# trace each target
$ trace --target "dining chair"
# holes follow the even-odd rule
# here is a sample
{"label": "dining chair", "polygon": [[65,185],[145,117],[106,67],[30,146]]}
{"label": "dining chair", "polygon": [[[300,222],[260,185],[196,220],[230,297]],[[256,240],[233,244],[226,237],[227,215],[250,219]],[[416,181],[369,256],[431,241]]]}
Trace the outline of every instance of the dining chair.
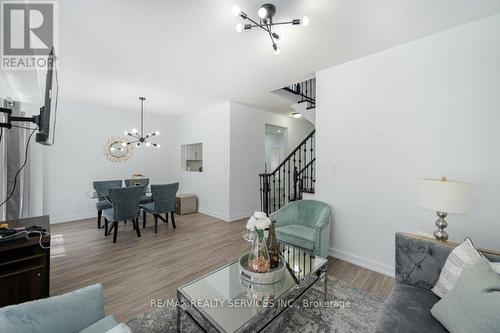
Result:
{"label": "dining chair", "polygon": [[142,196],[141,197],[140,204],[144,204],[148,203],[152,201],[152,198],[150,196],[146,195],[146,190],[148,186],[150,181],[149,178],[137,178],[135,179],[126,179],[124,180],[125,184],[126,187],[137,186],[144,186],[144,192]]}
{"label": "dining chair", "polygon": [[[174,215],[176,199],[176,194],[178,190],[179,183],[171,183],[173,184],[159,185],[151,185],[152,198],[153,200],[152,202],[145,204],[141,206],[143,210],[143,229],[146,225],[146,213],[149,213],[153,215],[155,220],[155,233],[157,233],[158,227],[158,219],[162,220],[163,222],[168,223],[168,213],[172,214],[171,215],[172,223],[174,229],[176,228]],[[165,214],[165,219],[164,217],[160,214]]]}
{"label": "dining chair", "polygon": [[[117,237],[118,222],[123,221],[132,220],[135,231],[136,229],[137,237],[141,237],[138,219],[140,214],[140,199],[144,191],[144,187],[140,186],[131,186],[133,187],[112,188],[108,189],[108,197],[113,207],[103,211],[103,215],[105,219],[105,235],[109,236],[113,230],[113,243],[116,243]],[[112,223],[111,228],[108,228],[108,223]]]}
{"label": "dining chair", "polygon": [[122,180],[110,180],[108,181],[93,181],[93,188],[96,193],[98,201],[96,205],[98,216],[97,224],[99,230],[101,227],[101,223],[102,211],[113,207],[107,198],[108,194],[108,189],[111,188],[122,187]]}

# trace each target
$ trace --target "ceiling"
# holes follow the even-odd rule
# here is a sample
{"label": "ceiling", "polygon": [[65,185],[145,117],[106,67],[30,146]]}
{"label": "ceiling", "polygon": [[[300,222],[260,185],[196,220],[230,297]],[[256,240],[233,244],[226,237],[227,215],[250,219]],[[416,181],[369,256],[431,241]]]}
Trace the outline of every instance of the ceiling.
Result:
{"label": "ceiling", "polygon": [[[453,27],[500,12],[500,0],[274,0],[277,10],[275,20],[286,20],[307,15],[311,21],[309,27],[293,26],[280,26],[275,30],[284,37],[279,56],[274,55],[268,37],[261,31],[254,30],[237,33],[234,25],[242,20],[231,15],[232,6],[237,4],[254,19],[262,0],[174,1],[146,0],[60,0],[60,32],[59,73],[61,108],[65,103],[80,104],[90,107],[124,110],[138,110],[138,96],[146,96],[146,111],[178,116],[205,109],[226,101],[238,102],[280,113],[291,113],[290,101],[269,92],[312,76],[316,71],[361,57]],[[16,91],[13,97],[34,105],[40,102],[41,78],[31,71],[2,72],[4,83]]]}

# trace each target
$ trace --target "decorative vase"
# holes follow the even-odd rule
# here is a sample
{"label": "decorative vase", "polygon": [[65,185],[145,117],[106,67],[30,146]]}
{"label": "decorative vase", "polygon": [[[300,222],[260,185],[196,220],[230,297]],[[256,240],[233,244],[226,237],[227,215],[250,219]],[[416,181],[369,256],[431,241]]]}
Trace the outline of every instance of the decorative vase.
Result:
{"label": "decorative vase", "polygon": [[251,252],[249,253],[248,260],[248,267],[251,271],[259,273],[264,273],[269,271],[270,267],[270,258],[266,242],[264,236],[264,230],[257,229],[255,232],[256,236],[253,241]]}
{"label": "decorative vase", "polygon": [[267,240],[267,244],[270,260],[270,268],[277,268],[279,265],[280,260],[279,256],[280,254],[279,249],[279,245],[276,237],[275,228],[276,220],[272,220],[270,228],[269,226],[269,232]]}

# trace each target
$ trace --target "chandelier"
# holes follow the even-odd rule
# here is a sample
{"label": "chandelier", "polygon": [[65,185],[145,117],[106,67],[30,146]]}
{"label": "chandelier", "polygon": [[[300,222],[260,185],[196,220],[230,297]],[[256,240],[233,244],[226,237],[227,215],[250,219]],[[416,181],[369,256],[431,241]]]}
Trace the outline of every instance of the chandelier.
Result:
{"label": "chandelier", "polygon": [[252,24],[248,24],[236,23],[236,31],[241,32],[244,30],[249,30],[257,27],[262,29],[269,35],[272,45],[274,52],[276,55],[280,54],[280,50],[277,44],[282,42],[282,36],[278,35],[277,33],[272,31],[272,27],[278,25],[283,25],[287,24],[307,26],[310,22],[309,18],[305,16],[301,19],[293,19],[292,21],[282,22],[273,22],[273,18],[276,13],[276,7],[272,4],[267,3],[262,5],[259,9],[257,13],[260,19],[258,23],[252,19],[244,12],[237,6],[232,7],[232,12],[234,16],[239,16],[245,20],[252,22]]}
{"label": "chandelier", "polygon": [[145,146],[150,147],[151,145],[160,149],[160,145],[149,141],[151,137],[160,135],[160,131],[156,131],[153,133],[148,133],[144,136],[144,105],[145,97],[139,97],[140,102],[141,106],[140,110],[141,114],[141,123],[140,132],[135,128],[130,131],[125,131],[124,134],[133,138],[132,141],[122,143],[122,146],[133,145],[139,147],[144,144]]}

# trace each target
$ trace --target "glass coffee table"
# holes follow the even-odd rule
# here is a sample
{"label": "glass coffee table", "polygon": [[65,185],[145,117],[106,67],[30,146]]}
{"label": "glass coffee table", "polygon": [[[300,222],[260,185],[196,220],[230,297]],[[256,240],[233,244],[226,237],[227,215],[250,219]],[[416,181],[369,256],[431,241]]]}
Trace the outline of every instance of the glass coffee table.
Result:
{"label": "glass coffee table", "polygon": [[319,281],[324,279],[324,296],[326,301],[327,275],[328,259],[312,255],[307,251],[290,245],[280,244],[281,253],[287,267],[284,278],[275,284],[255,284],[241,278],[239,271],[239,258],[232,262],[204,276],[177,289],[177,327],[181,331],[181,312],[185,311],[204,332],[244,332],[248,331],[257,332],[263,330],[285,310],[294,305],[295,301]]}

